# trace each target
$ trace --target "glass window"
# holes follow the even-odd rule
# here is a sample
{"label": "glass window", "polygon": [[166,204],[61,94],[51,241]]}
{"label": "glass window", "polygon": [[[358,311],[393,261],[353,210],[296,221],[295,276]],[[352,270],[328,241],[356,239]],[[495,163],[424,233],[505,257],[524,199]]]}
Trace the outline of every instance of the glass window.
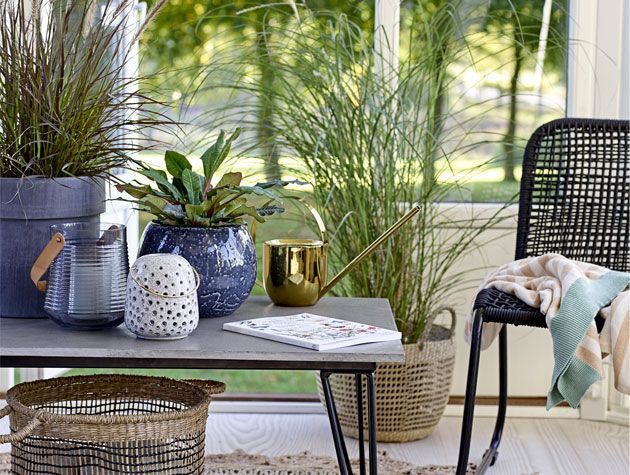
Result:
{"label": "glass window", "polygon": [[[453,15],[460,21],[452,30],[453,41],[466,46],[461,55],[449,65],[446,81],[450,92],[444,99],[445,124],[442,135],[447,137],[454,128],[461,127],[471,135],[463,140],[480,143],[445,167],[441,157],[437,157],[436,170],[442,171],[441,180],[450,180],[459,173],[466,173],[478,167],[484,168],[481,172],[475,172],[462,196],[451,196],[446,199],[482,202],[507,202],[518,193],[521,160],[527,139],[540,124],[565,115],[566,87],[567,2],[563,0],[492,0],[487,2],[461,2]],[[400,62],[412,60],[440,44],[449,27],[444,21],[436,22],[434,12],[452,2],[445,0],[414,0],[403,2],[401,6]],[[449,168],[454,164],[455,170]]]}
{"label": "glass window", "polygon": [[[450,128],[462,128],[467,135],[463,140],[483,142],[454,161],[460,169],[451,169],[440,155],[435,157],[439,180],[455,180],[460,174],[483,167],[462,195],[448,196],[449,200],[507,202],[517,193],[523,147],[528,137],[539,124],[564,115],[566,90],[565,67],[566,21],[566,1],[536,0],[494,0],[487,2],[462,2],[463,6],[475,5],[472,11],[457,11],[458,22],[448,27],[434,19],[435,12],[448,4],[450,0],[413,0],[401,2],[399,55],[401,67],[435,47],[447,36],[449,41],[467,45],[450,65],[444,80],[449,92],[440,104],[445,118],[440,134],[447,144]],[[140,77],[170,105],[166,112],[181,121],[174,134],[152,137],[161,149],[172,147],[187,153],[197,154],[211,138],[208,134],[213,122],[229,124],[229,113],[239,118],[239,111],[225,107],[244,99],[234,97],[228,88],[207,87],[207,75],[213,75],[213,83],[230,82],[229,66],[242,50],[261,53],[260,61],[250,65],[250,70],[237,73],[249,75],[252,81],[273,81],[273,71],[265,65],[263,42],[268,26],[295,20],[289,3],[264,7],[260,2],[208,0],[171,0],[143,36],[140,46]],[[229,391],[240,393],[313,393],[317,390],[313,372],[166,370],[139,370],[134,373],[157,374],[180,378],[208,378],[226,381]],[[374,30],[374,3],[359,1],[307,0],[306,5],[312,9],[343,13],[360,26],[366,36],[372,39]],[[258,251],[263,240],[281,237],[312,237],[299,213],[290,213],[270,226],[258,227]],[[266,165],[248,155],[247,136],[239,150],[239,167],[251,177],[279,175],[277,150],[257,151],[256,155],[267,156]],[[140,157],[156,166],[161,163],[161,154],[146,150]],[[113,370],[75,369],[68,374],[89,374]],[[263,122],[275,111],[271,108],[251,120]],[[140,214],[140,231],[152,217]],[[253,294],[264,295],[264,290],[256,285]]]}

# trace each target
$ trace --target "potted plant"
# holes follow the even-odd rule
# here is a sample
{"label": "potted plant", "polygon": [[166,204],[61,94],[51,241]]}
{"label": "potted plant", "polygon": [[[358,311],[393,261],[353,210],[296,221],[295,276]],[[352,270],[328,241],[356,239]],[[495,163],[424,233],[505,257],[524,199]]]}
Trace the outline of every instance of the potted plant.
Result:
{"label": "potted plant", "polygon": [[[137,171],[156,186],[142,184],[119,184],[116,188],[131,195],[139,208],[155,215],[157,219],[148,225],[143,235],[139,256],[156,253],[172,253],[186,258],[200,275],[198,298],[201,317],[217,317],[230,315],[243,303],[251,291],[256,278],[257,268],[255,246],[245,223],[245,218],[250,218],[263,223],[266,217],[283,211],[280,198],[271,189],[299,182],[276,180],[250,186],[242,185],[242,172],[226,172],[217,182],[212,179],[228,156],[232,143],[240,133],[238,129],[226,138],[225,132],[221,131],[215,143],[200,156],[204,175],[196,174],[186,156],[174,151],[166,151],[164,158],[166,169],[171,176],[170,181],[166,172],[141,164]],[[252,202],[254,196],[264,201],[259,207]]]}
{"label": "potted plant", "polygon": [[[343,280],[335,290],[336,295],[388,298],[403,339],[406,363],[381,365],[376,370],[377,430],[380,441],[408,441],[428,436],[436,426],[448,401],[455,357],[453,335],[455,316],[450,307],[466,277],[458,265],[460,258],[478,245],[478,238],[501,218],[501,208],[484,219],[465,213],[449,217],[446,199],[462,190],[462,177],[471,176],[473,169],[458,164],[486,140],[477,139],[476,117],[457,115],[461,110],[448,105],[445,98],[454,82],[448,68],[463,61],[472,46],[459,28],[464,24],[454,7],[457,2],[449,3],[426,17],[417,39],[419,43],[411,60],[400,65],[395,82],[386,71],[391,68],[359,27],[343,17],[328,18],[327,29],[313,28],[321,19],[301,12],[301,22],[289,30],[279,28],[267,30],[269,55],[277,80],[271,87],[246,82],[241,88],[274,104],[274,117],[265,124],[279,149],[296,162],[294,172],[312,184],[312,199],[330,228],[329,262],[335,267],[343,266],[377,238],[380,232],[399,219],[413,203],[420,205],[421,213]],[[341,424],[347,435],[358,436],[354,377],[334,374],[331,381]],[[446,314],[452,322],[450,326],[432,325],[438,315]],[[456,174],[457,179],[445,180],[440,176]]]}
{"label": "potted plant", "polygon": [[[125,154],[138,148],[126,136],[131,132],[157,124],[146,112],[150,100],[131,86],[135,84],[123,74],[130,54],[121,38],[129,31],[131,0],[108,2],[98,9],[93,1],[77,2],[0,2],[0,25],[0,228],[0,317],[44,317],[43,296],[30,281],[29,273],[34,261],[50,237],[49,225],[67,222],[94,222],[105,209],[106,174],[125,162]],[[165,1],[158,1],[147,17],[148,21]],[[146,21],[134,34],[131,44],[146,25]]]}

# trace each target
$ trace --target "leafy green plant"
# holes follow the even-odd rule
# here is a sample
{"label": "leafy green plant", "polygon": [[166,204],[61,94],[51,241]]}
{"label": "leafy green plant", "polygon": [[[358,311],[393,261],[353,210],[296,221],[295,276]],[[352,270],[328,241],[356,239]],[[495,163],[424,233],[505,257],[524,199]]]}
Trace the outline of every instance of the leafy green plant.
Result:
{"label": "leafy green plant", "polygon": [[126,74],[134,53],[130,46],[167,0],[157,0],[138,31],[130,32],[134,0],[109,0],[30,2],[1,0],[0,5],[0,125],[0,177],[41,176],[51,178],[67,176],[90,176],[99,175],[125,163],[128,154],[146,147],[142,140],[144,131],[170,122],[153,111],[156,104],[145,91],[138,89],[139,80]]}
{"label": "leafy green plant", "polygon": [[[227,172],[213,185],[213,178],[228,156],[232,145],[241,132],[239,128],[233,133],[226,137],[226,133],[222,130],[215,143],[200,156],[204,175],[196,173],[186,156],[171,150],[165,152],[164,159],[166,169],[171,176],[170,181],[165,170],[155,169],[140,163],[137,172],[154,183],[155,187],[144,184],[117,184],[117,189],[132,196],[139,208],[155,215],[163,225],[203,227],[241,224],[247,216],[263,223],[266,217],[284,211],[281,198],[273,192],[273,188],[301,183],[295,180],[290,181],[274,180],[249,186],[240,184],[243,177],[241,172]],[[262,205],[257,207],[252,202],[252,196],[264,201]]]}

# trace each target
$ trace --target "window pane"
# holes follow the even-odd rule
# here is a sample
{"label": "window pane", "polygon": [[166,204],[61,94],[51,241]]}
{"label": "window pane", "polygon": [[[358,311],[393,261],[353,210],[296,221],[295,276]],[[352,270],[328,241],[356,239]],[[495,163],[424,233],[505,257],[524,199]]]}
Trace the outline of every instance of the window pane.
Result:
{"label": "window pane", "polygon": [[[448,63],[446,81],[448,90],[443,105],[445,121],[442,137],[447,137],[459,126],[471,135],[465,139],[470,144],[476,144],[465,155],[449,162],[455,166],[454,175],[467,173],[479,166],[479,171],[472,173],[463,196],[449,196],[453,200],[497,202],[506,202],[517,193],[521,170],[520,164],[527,139],[540,124],[565,115],[566,85],[565,65],[567,10],[566,1],[536,0],[492,0],[488,2],[450,2],[446,0],[414,0],[401,4],[400,62],[413,61],[442,44],[459,51],[457,59]],[[459,18],[459,24],[450,30],[445,22],[433,23],[437,9],[449,5],[459,5],[453,14]],[[443,180],[452,179],[454,174],[448,171],[439,176]],[[441,160],[438,156],[436,170],[445,169],[439,165]],[[546,5],[551,7],[547,17],[544,10]],[[448,50],[445,54],[450,62],[452,53]],[[447,43],[444,37],[449,35],[453,37]]]}
{"label": "window pane", "polygon": [[[144,34],[140,46],[140,75],[148,88],[170,104],[165,112],[183,123],[174,135],[153,135],[153,141],[159,144],[158,151],[168,147],[188,153],[193,157],[198,156],[217,131],[217,125],[236,127],[223,117],[213,123],[213,114],[224,109],[234,98],[229,96],[230,91],[206,86],[230,80],[230,58],[235,58],[239,52],[256,48],[256,42],[266,25],[292,21],[291,6],[269,1],[272,7],[260,8],[264,2],[227,2],[215,0],[171,0]],[[125,373],[159,375],[178,378],[192,378],[215,379],[225,382],[229,392],[274,393],[316,393],[315,375],[311,371],[181,370],[114,370]],[[305,2],[314,11],[328,11],[334,14],[344,13],[354,22],[360,25],[366,35],[371,38],[373,31],[373,2],[355,1],[314,0]],[[304,217],[300,212],[289,211],[269,226],[259,226],[257,233],[257,255],[262,257],[262,243],[268,239],[292,237],[313,237],[304,222]],[[247,151],[239,157],[238,169],[253,182],[265,174],[263,162],[254,158],[263,154],[257,150],[248,155]],[[162,153],[149,150],[140,154],[140,158],[154,166],[162,166]],[[73,369],[66,374],[90,374],[115,372],[109,369]],[[267,73],[264,69],[248,71],[253,80],[264,80]],[[147,213],[140,213],[140,234],[151,218]],[[264,290],[256,284],[252,295],[264,295]],[[259,281],[262,266],[258,263]],[[148,1],[149,8],[156,0]],[[213,69],[219,63],[221,70]],[[205,81],[210,75],[212,81]]]}
{"label": "window pane", "polygon": [[[400,68],[430,53],[439,65],[441,44],[451,48],[457,59],[449,62],[444,80],[444,101],[436,101],[445,116],[440,137],[444,144],[443,153],[448,155],[457,142],[450,133],[453,129],[471,149],[452,160],[437,155],[435,168],[441,181],[458,179],[474,170],[473,178],[464,191],[447,198],[452,200],[505,202],[517,193],[523,147],[528,137],[539,124],[564,115],[566,88],[565,72],[566,6],[564,1],[538,0],[494,0],[487,2],[461,2],[462,6],[474,5],[474,11],[454,11],[455,24],[437,21],[439,9],[459,3],[447,0],[414,0],[401,3]],[[210,139],[218,124],[230,124],[229,118],[216,116],[218,110],[225,114],[226,106],[244,99],[229,96],[229,88],[207,87],[207,75],[213,75],[212,83],[230,82],[230,61],[242,51],[255,51],[265,25],[291,21],[290,4],[261,9],[260,2],[242,2],[228,3],[216,0],[171,0],[144,36],[141,45],[141,76],[152,76],[145,81],[171,105],[165,112],[186,123],[173,134],[153,137],[162,151],[167,145],[195,156]],[[289,372],[152,370],[141,373],[194,378],[212,378],[225,381],[232,392],[314,392],[316,388],[313,372]],[[313,9],[346,14],[361,27],[368,38],[373,36],[374,2],[318,0],[305,2]],[[270,226],[260,226],[257,238],[259,254],[263,240],[284,237],[313,237],[302,214],[290,212]],[[273,171],[254,158],[267,155],[273,159],[274,150],[248,150],[241,145],[238,168],[253,180]],[[246,70],[252,81],[264,81],[273,71],[266,70],[263,61]],[[161,154],[147,150],[141,157],[155,165],[161,165]],[[74,374],[111,370],[72,370]],[[141,215],[141,230],[151,217]],[[545,4],[551,5],[550,16],[545,17]],[[253,294],[263,295],[263,290],[255,286]],[[263,114],[253,120],[267,121]],[[238,118],[239,110],[230,110]]]}

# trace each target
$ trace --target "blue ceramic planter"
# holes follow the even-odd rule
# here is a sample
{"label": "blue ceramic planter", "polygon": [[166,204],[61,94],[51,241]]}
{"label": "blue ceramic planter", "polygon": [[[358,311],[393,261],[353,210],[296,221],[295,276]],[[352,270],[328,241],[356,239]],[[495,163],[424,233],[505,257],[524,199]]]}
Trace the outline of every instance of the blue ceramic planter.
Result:
{"label": "blue ceramic planter", "polygon": [[198,291],[200,317],[218,317],[230,315],[244,302],[250,293],[256,278],[257,267],[255,247],[251,237],[244,225],[205,228],[164,226],[156,222],[151,222],[145,231],[138,256],[155,253],[167,253],[181,255],[198,271],[201,281]]}

